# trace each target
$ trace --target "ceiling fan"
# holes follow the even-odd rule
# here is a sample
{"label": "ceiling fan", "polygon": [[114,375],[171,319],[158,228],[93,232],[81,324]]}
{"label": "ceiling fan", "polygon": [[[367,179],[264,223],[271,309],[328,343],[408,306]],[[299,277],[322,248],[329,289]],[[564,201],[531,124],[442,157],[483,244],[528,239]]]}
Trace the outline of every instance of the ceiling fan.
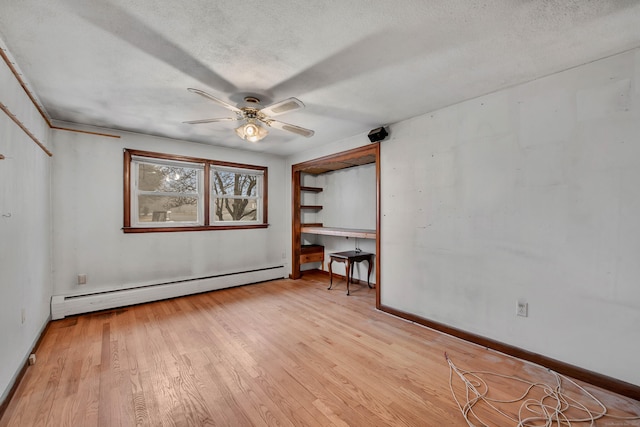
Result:
{"label": "ceiling fan", "polygon": [[182,122],[189,124],[197,124],[228,121],[245,121],[245,123],[235,129],[238,136],[251,142],[257,142],[261,140],[268,134],[268,130],[259,124],[261,122],[267,126],[297,134],[306,137],[310,137],[314,135],[314,131],[309,129],[275,120],[271,118],[276,116],[304,108],[304,104],[299,100],[293,97],[262,107],[258,98],[253,96],[246,96],[244,100],[248,106],[236,107],[201,90],[192,88],[187,88],[190,92],[195,93],[211,100],[235,113],[235,117],[217,118],[188,121]]}

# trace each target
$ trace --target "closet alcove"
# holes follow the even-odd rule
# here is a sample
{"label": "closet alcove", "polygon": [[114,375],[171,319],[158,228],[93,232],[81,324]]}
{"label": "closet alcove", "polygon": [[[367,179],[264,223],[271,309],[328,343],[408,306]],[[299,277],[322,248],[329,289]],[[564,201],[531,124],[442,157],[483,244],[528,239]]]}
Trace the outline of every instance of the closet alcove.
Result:
{"label": "closet alcove", "polygon": [[[313,243],[313,236],[334,236],[340,238],[366,239],[370,247],[375,248],[375,260],[376,308],[380,305],[380,163],[380,147],[378,142],[369,145],[319,158],[292,165],[292,268],[291,279],[299,279],[303,273],[301,266],[307,263],[320,263],[323,270],[328,259],[324,245]],[[305,195],[322,195],[330,192],[330,188],[306,184],[305,180],[306,176],[315,177],[349,168],[354,168],[367,165],[373,166],[375,175],[375,201],[370,208],[375,212],[366,212],[368,216],[366,227],[352,227],[352,220],[347,228],[337,223],[325,223],[313,220],[308,222],[307,218],[322,211],[326,206],[315,203],[306,203]],[[339,206],[332,206],[333,212],[337,209],[344,210],[345,216],[362,208],[351,204],[342,200]],[[338,222],[334,213],[332,222]],[[328,197],[324,199],[324,204],[329,203]],[[369,227],[374,224],[374,228]]]}

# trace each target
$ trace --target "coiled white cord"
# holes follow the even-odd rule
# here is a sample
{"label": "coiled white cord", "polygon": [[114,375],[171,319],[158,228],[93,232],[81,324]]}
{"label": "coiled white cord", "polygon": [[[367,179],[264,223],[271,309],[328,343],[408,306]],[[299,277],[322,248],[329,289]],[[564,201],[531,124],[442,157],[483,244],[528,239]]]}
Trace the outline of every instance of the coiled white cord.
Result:
{"label": "coiled white cord", "polygon": [[[605,405],[588,391],[571,379],[553,371],[549,371],[555,376],[555,386],[540,382],[532,382],[516,377],[488,371],[468,371],[457,368],[445,352],[445,358],[450,368],[449,385],[454,399],[469,427],[490,426],[480,418],[473,407],[481,401],[493,410],[514,423],[519,427],[548,427],[565,425],[570,427],[575,423],[587,423],[591,426],[595,426],[596,420],[606,417],[625,421],[640,420],[640,416],[624,417],[608,414]],[[526,390],[521,396],[508,400],[497,399],[488,397],[489,387],[480,375],[497,377],[515,381],[526,385]],[[566,394],[562,386],[563,381],[570,383],[578,389],[590,402],[594,406],[598,406],[597,410],[590,409],[584,404]],[[454,373],[458,376],[465,386],[466,392],[466,404],[461,404],[456,395],[453,388]],[[517,418],[498,408],[495,404],[513,404],[521,401]],[[527,397],[535,388],[541,388],[543,396],[537,399]],[[472,419],[481,424],[477,426]],[[577,413],[585,414],[577,417]]]}

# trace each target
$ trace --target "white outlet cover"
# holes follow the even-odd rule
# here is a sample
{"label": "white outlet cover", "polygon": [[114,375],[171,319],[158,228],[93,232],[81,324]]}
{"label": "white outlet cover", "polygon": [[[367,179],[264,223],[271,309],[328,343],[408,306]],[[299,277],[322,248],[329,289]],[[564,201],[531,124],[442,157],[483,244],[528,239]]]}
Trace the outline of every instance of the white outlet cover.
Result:
{"label": "white outlet cover", "polygon": [[526,302],[518,301],[517,304],[517,313],[516,311],[517,316],[526,317],[528,317],[528,303]]}

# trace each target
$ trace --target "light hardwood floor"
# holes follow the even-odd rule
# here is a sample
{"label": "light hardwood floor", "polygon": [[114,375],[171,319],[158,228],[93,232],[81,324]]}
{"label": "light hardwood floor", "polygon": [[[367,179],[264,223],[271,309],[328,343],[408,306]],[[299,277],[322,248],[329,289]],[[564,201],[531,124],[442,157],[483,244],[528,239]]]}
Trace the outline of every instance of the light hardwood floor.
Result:
{"label": "light hardwood floor", "polygon": [[[327,290],[328,276],[307,272],[301,281],[280,280],[70,318],[51,323],[37,354],[37,364],[29,368],[0,422],[0,426],[190,426],[213,425],[244,426],[256,425],[305,426],[462,426],[466,424],[449,390],[449,369],[444,352],[461,368],[496,371],[536,380],[549,374],[543,369],[379,312],[374,308],[375,292],[362,285],[352,285],[352,296],[346,297],[344,282],[335,283],[332,291]],[[640,414],[640,402],[588,387],[615,414]],[[499,380],[493,386],[498,396],[512,396],[522,391]],[[640,425],[639,421],[599,420],[597,426]],[[514,425],[497,416],[487,415],[492,425]],[[463,396],[460,383],[455,387]]]}

